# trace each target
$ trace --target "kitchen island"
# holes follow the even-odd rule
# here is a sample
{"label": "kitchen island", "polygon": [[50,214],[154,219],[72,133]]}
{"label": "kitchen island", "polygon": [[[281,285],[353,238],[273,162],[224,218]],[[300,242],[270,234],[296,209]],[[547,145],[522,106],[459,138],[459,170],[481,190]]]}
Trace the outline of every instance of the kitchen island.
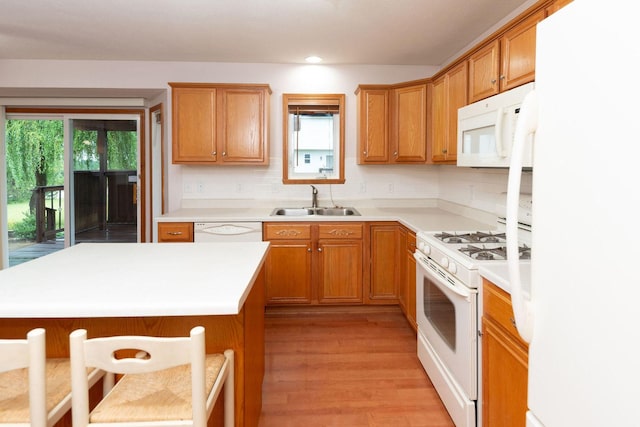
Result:
{"label": "kitchen island", "polygon": [[[257,426],[261,408],[261,390],[264,370],[264,263],[269,245],[266,241],[251,243],[147,244],[123,243],[99,244],[83,243],[26,263],[0,271],[0,338],[23,338],[30,329],[43,326],[47,331],[47,357],[68,357],[68,334],[79,327],[87,329],[89,337],[99,336],[137,334],[161,336],[187,336],[191,328],[197,325],[205,326],[207,352],[221,352],[228,347],[235,351],[235,410],[236,426]],[[222,425],[222,403],[217,405],[209,425]]]}

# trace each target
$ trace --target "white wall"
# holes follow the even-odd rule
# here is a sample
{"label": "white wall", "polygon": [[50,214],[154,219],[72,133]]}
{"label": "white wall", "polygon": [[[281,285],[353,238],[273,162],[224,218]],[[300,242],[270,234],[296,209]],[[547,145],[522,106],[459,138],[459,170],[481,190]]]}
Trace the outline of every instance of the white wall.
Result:
{"label": "white wall", "polygon": [[[60,61],[0,60],[0,97],[5,93],[31,95],[35,93],[49,93],[54,89],[65,89],[76,96],[84,91],[99,89],[104,93],[127,93],[131,96],[138,93],[158,99],[158,91],[170,91],[167,82],[268,83],[272,88],[270,135],[270,166],[236,167],[167,165],[168,211],[178,209],[184,202],[215,199],[305,200],[311,196],[307,185],[282,185],[282,93],[346,93],[346,145],[345,162],[346,184],[340,185],[318,185],[320,202],[327,202],[331,191],[335,203],[364,199],[427,198],[439,198],[492,212],[498,194],[506,190],[506,172],[498,170],[482,170],[430,165],[356,165],[356,98],[354,92],[359,84],[388,84],[430,77],[439,67],[403,66],[353,66],[207,63],[100,61]],[[170,148],[170,120],[166,120],[165,141]],[[166,119],[171,117],[171,107],[168,101],[164,109]]]}

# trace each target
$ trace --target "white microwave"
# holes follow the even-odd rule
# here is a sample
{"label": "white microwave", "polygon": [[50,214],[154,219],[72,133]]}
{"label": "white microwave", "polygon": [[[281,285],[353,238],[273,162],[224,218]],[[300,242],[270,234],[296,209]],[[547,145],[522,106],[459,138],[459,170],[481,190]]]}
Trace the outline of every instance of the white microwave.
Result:
{"label": "white microwave", "polygon": [[[534,89],[534,83],[529,83],[458,109],[457,166],[472,167],[509,167],[515,129],[521,104],[525,96]],[[533,155],[531,141],[524,149],[523,160],[523,167],[532,167]]]}

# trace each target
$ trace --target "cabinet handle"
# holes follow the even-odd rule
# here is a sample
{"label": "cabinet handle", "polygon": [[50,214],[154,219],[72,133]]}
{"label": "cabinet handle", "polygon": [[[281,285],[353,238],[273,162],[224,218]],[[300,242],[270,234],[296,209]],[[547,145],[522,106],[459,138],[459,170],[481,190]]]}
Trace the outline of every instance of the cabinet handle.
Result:
{"label": "cabinet handle", "polygon": [[226,152],[223,151],[222,154],[222,156],[226,156]]}
{"label": "cabinet handle", "polygon": [[367,151],[363,151],[363,155],[366,156],[367,156]]}
{"label": "cabinet handle", "polygon": [[322,248],[320,246],[318,249],[318,252],[322,252]]}
{"label": "cabinet handle", "polygon": [[396,158],[398,154],[397,151],[394,151],[393,155],[394,155]]}
{"label": "cabinet handle", "polygon": [[214,156],[218,155],[217,154],[217,151],[213,151],[212,154]]}
{"label": "cabinet handle", "polygon": [[168,235],[177,236],[182,235],[183,233],[179,231],[174,231],[172,232],[167,232]]}
{"label": "cabinet handle", "polygon": [[307,250],[308,252],[312,252],[312,251],[311,247],[308,247]]}
{"label": "cabinet handle", "polygon": [[498,81],[496,79],[492,79],[491,82],[492,85],[496,83]]}
{"label": "cabinet handle", "polygon": [[447,150],[446,149],[442,149],[442,153],[445,154],[447,153]]}
{"label": "cabinet handle", "polygon": [[504,80],[505,78],[504,74],[503,76],[502,74],[500,77],[500,80]]}
{"label": "cabinet handle", "polygon": [[516,328],[517,328],[517,326],[514,318],[513,317],[509,317],[511,318],[509,319],[512,325]]}

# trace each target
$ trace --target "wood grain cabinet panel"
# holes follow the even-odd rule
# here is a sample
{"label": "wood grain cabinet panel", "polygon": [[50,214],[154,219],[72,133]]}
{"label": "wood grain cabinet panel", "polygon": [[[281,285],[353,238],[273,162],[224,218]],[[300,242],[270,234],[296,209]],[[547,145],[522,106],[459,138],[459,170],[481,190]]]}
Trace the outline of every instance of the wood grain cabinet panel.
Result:
{"label": "wood grain cabinet panel", "polygon": [[401,254],[404,254],[404,248],[400,248],[400,234],[399,227],[401,226],[396,223],[375,223],[370,225],[370,283],[367,298],[369,304],[398,304],[398,299],[399,285],[401,277],[401,271],[400,266]]}
{"label": "wood grain cabinet panel", "polygon": [[266,85],[209,84],[201,83],[170,83],[172,90],[172,162],[178,164],[225,164],[229,165],[256,164],[269,164],[269,110],[271,89]]}
{"label": "wood grain cabinet panel", "polygon": [[358,164],[421,164],[426,162],[427,152],[427,99],[428,93],[427,80],[393,85],[360,85],[355,92],[358,98]]}
{"label": "wood grain cabinet panel", "polygon": [[194,227],[192,222],[158,222],[158,243],[167,242],[193,242],[194,238]]}
{"label": "wood grain cabinet panel", "polygon": [[519,336],[513,322],[510,296],[504,291],[485,279],[483,285],[482,350],[482,393],[483,397],[482,408],[483,426],[490,427],[522,427],[526,425],[525,416],[527,408],[528,360],[528,346]]}
{"label": "wood grain cabinet panel", "polygon": [[363,240],[363,223],[351,223],[328,222],[326,223],[264,223],[264,239],[271,242],[270,254],[267,259],[266,268],[267,275],[266,284],[267,305],[294,304],[327,304],[362,303],[364,245]]}
{"label": "wood grain cabinet panel", "polygon": [[432,94],[430,111],[432,115],[432,139],[431,162],[436,163],[442,163],[455,164],[457,157],[457,133],[458,109],[467,104],[467,83],[468,79],[467,62],[463,61],[432,82]]}

